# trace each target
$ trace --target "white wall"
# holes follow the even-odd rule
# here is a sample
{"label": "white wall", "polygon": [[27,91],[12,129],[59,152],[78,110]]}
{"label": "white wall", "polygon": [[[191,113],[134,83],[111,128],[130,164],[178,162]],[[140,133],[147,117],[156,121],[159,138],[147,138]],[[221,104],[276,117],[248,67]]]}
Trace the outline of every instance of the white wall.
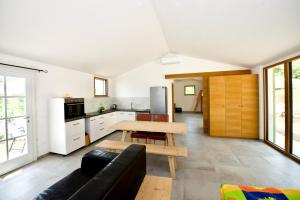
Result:
{"label": "white wall", "polygon": [[37,151],[38,156],[48,153],[48,103],[50,98],[55,97],[62,97],[69,93],[72,97],[76,97],[93,98],[93,75],[77,71],[46,64],[3,54],[0,54],[0,62],[24,66],[39,68],[48,70],[48,74],[42,73],[36,73],[36,125],[37,147]]}
{"label": "white wall", "polygon": [[[66,93],[74,97],[93,98],[93,75],[48,64],[21,58],[0,53],[0,62],[39,68],[49,70],[48,74],[40,73],[36,73],[36,118],[37,151],[38,156],[48,153],[48,102],[51,97],[63,97]],[[171,112],[171,85],[173,80],[166,80],[164,77],[165,74],[201,72],[212,71],[241,70],[246,68],[210,61],[181,56],[181,64],[162,66],[156,61],[145,64],[111,80],[109,86],[110,95],[116,97],[149,97],[149,87],[161,85],[168,87],[168,104],[169,112]]]}
{"label": "white wall", "polygon": [[260,139],[264,139],[264,106],[263,83],[263,68],[267,66],[271,65],[284,60],[300,55],[300,52],[297,52],[292,54],[273,61],[273,62],[268,63],[261,66],[258,66],[252,69],[252,73],[260,75],[259,76],[259,137]]}
{"label": "white wall", "polygon": [[[193,111],[197,101],[197,97],[200,91],[201,89],[202,91],[202,80],[184,79],[186,80],[175,80],[174,83],[174,102],[176,105],[176,107],[181,107],[183,111]],[[184,95],[184,86],[188,86],[186,85],[195,85],[195,89],[196,93],[195,95]],[[197,107],[196,111],[200,111],[200,103]]]}
{"label": "white wall", "polygon": [[112,89],[113,87],[112,96],[123,97],[149,97],[150,93],[149,86],[155,86],[165,85],[169,82],[164,78],[165,74],[174,74],[187,73],[206,72],[219,71],[238,70],[242,70],[249,69],[241,67],[202,59],[198,59],[184,56],[180,56],[181,64],[176,64],[163,66],[157,61],[150,62],[145,64],[130,71],[119,76],[113,78]]}
{"label": "white wall", "polygon": [[168,89],[168,107],[170,118],[172,117],[171,114],[172,107],[171,102],[171,87],[173,80],[166,80],[164,76],[166,74],[190,73],[203,72],[221,71],[236,70],[242,70],[249,69],[241,67],[202,59],[198,59],[184,56],[180,56],[181,63],[177,64],[162,66],[158,61],[154,61],[143,65],[132,70],[126,73],[116,77],[112,78],[112,95],[116,97],[150,97],[150,92],[149,88],[152,86],[166,86]]}

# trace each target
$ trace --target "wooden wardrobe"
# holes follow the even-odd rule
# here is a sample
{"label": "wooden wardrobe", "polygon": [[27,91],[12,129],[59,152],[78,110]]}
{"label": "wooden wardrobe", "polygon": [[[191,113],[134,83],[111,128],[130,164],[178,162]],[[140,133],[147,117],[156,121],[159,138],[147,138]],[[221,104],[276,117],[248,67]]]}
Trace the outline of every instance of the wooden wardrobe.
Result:
{"label": "wooden wardrobe", "polygon": [[209,133],[212,136],[232,137],[243,138],[258,138],[258,75],[252,74],[247,75],[243,75],[221,76],[209,77],[208,83],[209,85]]}

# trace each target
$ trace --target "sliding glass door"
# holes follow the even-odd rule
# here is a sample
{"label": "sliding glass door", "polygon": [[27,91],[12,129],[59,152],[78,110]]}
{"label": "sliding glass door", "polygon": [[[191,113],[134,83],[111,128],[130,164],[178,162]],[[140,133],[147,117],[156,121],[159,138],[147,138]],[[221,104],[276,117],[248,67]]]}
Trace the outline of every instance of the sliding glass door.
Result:
{"label": "sliding glass door", "polygon": [[300,161],[300,89],[300,56],[279,63],[265,68],[264,71],[265,103],[265,141],[275,148],[285,153],[296,160]]}
{"label": "sliding glass door", "polygon": [[297,156],[300,157],[300,59],[298,59],[291,62],[291,66],[292,70],[291,69],[292,75],[292,109],[293,113],[292,122],[292,139],[293,137],[292,144],[292,153]]}
{"label": "sliding glass door", "polygon": [[268,140],[273,143],[277,145],[281,148],[285,148],[285,89],[284,68],[284,64],[281,64],[268,69],[267,70],[267,76],[268,92],[267,94],[268,98],[267,102],[268,108]]}

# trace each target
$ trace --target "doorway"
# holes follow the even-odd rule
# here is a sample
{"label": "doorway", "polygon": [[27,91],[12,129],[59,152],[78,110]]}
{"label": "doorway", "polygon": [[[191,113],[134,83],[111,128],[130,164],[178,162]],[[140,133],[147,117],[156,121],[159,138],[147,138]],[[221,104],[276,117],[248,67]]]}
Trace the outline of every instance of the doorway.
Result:
{"label": "doorway", "polygon": [[174,98],[174,108],[175,112],[174,117],[175,121],[186,121],[183,119],[194,118],[202,118],[203,108],[203,96],[202,77],[195,77],[197,78],[179,79],[175,79],[173,83],[174,88],[173,92]]}
{"label": "doorway", "polygon": [[33,77],[31,73],[23,70],[17,70],[5,68],[0,66],[1,71],[0,74],[0,175],[6,173],[33,161],[35,157],[34,150],[34,144],[32,122],[32,109],[33,91],[32,87],[33,81]]}

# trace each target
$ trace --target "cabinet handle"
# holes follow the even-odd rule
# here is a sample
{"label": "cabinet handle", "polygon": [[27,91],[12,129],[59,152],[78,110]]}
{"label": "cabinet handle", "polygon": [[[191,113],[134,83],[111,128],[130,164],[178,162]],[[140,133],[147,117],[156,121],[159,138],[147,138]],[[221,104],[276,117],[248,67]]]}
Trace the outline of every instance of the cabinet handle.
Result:
{"label": "cabinet handle", "polygon": [[75,141],[81,138],[79,137],[75,138],[72,140]]}
{"label": "cabinet handle", "polygon": [[95,119],[91,119],[90,121],[95,121]]}
{"label": "cabinet handle", "polygon": [[79,125],[81,123],[76,123],[72,125],[76,126],[74,125]]}
{"label": "cabinet handle", "polygon": [[104,122],[100,122],[102,123],[98,123],[100,124],[104,124]]}
{"label": "cabinet handle", "polygon": [[100,131],[104,130],[104,128],[101,128]]}

